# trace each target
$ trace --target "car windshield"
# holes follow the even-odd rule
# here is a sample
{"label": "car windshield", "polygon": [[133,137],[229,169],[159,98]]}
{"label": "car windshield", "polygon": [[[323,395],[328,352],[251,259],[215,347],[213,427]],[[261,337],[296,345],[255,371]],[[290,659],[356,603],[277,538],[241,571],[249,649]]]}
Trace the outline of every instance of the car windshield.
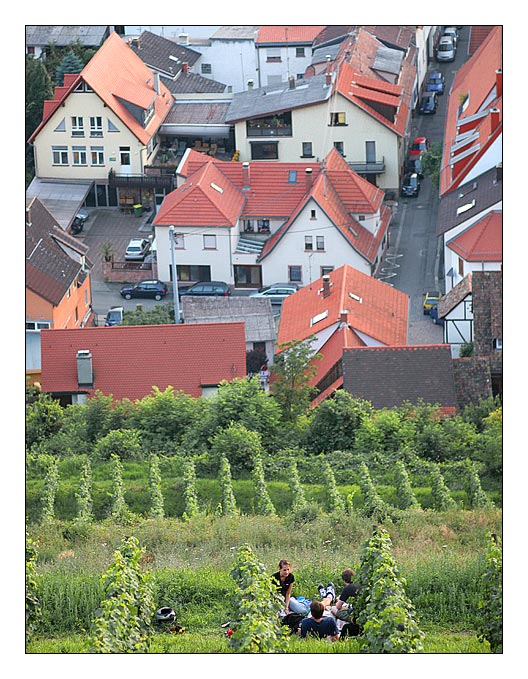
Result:
{"label": "car windshield", "polygon": [[439,51],[452,51],[452,45],[449,43],[443,43],[445,44],[440,44],[439,49]]}
{"label": "car windshield", "polygon": [[121,312],[115,311],[109,311],[107,315],[107,320],[110,321],[117,321],[121,320]]}

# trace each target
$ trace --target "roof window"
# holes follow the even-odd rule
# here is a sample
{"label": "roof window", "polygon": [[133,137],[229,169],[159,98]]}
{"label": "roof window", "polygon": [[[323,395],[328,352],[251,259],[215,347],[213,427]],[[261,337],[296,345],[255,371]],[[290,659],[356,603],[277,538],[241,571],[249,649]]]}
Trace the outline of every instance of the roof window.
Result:
{"label": "roof window", "polygon": [[310,327],[311,327],[321,321],[328,317],[328,310],[325,310],[325,311],[313,317],[310,322]]}

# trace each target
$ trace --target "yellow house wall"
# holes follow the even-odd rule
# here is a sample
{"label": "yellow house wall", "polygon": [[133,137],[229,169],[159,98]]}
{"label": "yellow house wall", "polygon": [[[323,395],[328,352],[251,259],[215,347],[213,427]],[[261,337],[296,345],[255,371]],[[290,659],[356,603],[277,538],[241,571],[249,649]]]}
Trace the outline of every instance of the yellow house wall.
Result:
{"label": "yellow house wall", "polygon": [[[39,178],[100,180],[106,179],[111,168],[119,174],[121,170],[119,147],[131,147],[131,174],[141,174],[148,159],[146,149],[137,138],[126,126],[102,101],[95,93],[78,93],[72,92],[53,114],[35,139],[34,146],[36,173]],[[68,146],[68,166],[53,165],[52,158],[52,146]],[[72,146],[85,146],[87,154],[87,166],[73,166]],[[102,116],[103,137],[90,137],[89,120],[90,116]],[[90,146],[104,146],[104,166],[91,166]],[[81,116],[84,120],[84,137],[73,137],[71,131],[71,116]],[[120,132],[108,132],[109,119]],[[55,130],[65,118],[66,131]]]}
{"label": "yellow house wall", "polygon": [[[259,141],[278,140],[278,160],[282,162],[305,162],[308,168],[313,161],[322,161],[334,145],[334,141],[342,141],[344,145],[344,153],[346,162],[365,162],[366,156],[365,141],[376,141],[376,160],[385,160],[385,173],[378,175],[378,186],[383,189],[394,189],[399,187],[400,166],[403,161],[401,153],[401,139],[393,132],[337,93],[330,101],[292,110],[293,137],[247,137],[245,121],[236,123],[235,128],[236,147],[240,152],[240,161],[251,161],[251,141]],[[343,126],[329,126],[330,112],[345,112],[347,125]],[[302,142],[311,142],[314,158],[302,158]]]}

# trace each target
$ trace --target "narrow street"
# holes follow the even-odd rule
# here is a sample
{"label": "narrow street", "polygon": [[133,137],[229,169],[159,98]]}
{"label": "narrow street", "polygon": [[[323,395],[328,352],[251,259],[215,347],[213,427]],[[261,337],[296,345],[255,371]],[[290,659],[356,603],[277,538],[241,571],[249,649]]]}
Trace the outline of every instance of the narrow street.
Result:
{"label": "narrow street", "polygon": [[[421,181],[421,189],[418,197],[398,198],[390,231],[389,247],[382,263],[378,278],[410,295],[408,344],[443,343],[443,328],[433,323],[428,315],[423,314],[423,294],[428,290],[444,291],[442,258],[442,248],[436,233],[439,202],[438,189],[433,186],[430,177],[424,177]],[[415,115],[412,124],[411,141],[418,136],[425,136],[433,143],[442,142],[449,92],[456,72],[463,64],[467,57],[468,27],[462,27],[455,62],[445,63],[430,62],[428,72],[435,70],[442,72],[445,78],[445,90],[443,95],[439,96],[437,113],[433,115]]]}

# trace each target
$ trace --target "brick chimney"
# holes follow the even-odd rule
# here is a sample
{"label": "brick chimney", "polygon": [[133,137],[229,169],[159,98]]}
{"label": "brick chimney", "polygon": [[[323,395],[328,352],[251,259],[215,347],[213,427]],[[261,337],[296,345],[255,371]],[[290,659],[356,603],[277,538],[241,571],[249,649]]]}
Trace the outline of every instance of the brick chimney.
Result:
{"label": "brick chimney", "polygon": [[249,162],[245,161],[247,162],[243,162],[242,166],[243,172],[243,189],[248,190],[249,190],[250,186],[250,167]]}
{"label": "brick chimney", "polygon": [[349,310],[341,310],[340,313],[340,317],[339,321],[340,323],[340,327],[343,326],[347,326],[348,324],[348,320]]}
{"label": "brick chimney", "polygon": [[500,109],[494,107],[490,109],[491,123],[491,132],[494,132],[498,125],[499,125],[500,119]]}
{"label": "brick chimney", "polygon": [[307,168],[305,169],[306,183],[306,190],[307,194],[311,189],[312,185],[312,168]]}
{"label": "brick chimney", "polygon": [[295,89],[296,85],[296,80],[294,75],[290,75],[289,78],[289,89]]}
{"label": "brick chimney", "polygon": [[326,86],[330,86],[332,82],[332,74],[331,72],[327,72],[325,76],[325,84]]}
{"label": "brick chimney", "polygon": [[503,87],[502,78],[503,76],[502,69],[497,69],[496,72],[496,94],[497,98],[501,97],[503,93]]}
{"label": "brick chimney", "polygon": [[331,293],[330,284],[330,279],[329,275],[324,275],[322,278],[323,285],[323,289],[322,296],[324,298],[328,297]]}

